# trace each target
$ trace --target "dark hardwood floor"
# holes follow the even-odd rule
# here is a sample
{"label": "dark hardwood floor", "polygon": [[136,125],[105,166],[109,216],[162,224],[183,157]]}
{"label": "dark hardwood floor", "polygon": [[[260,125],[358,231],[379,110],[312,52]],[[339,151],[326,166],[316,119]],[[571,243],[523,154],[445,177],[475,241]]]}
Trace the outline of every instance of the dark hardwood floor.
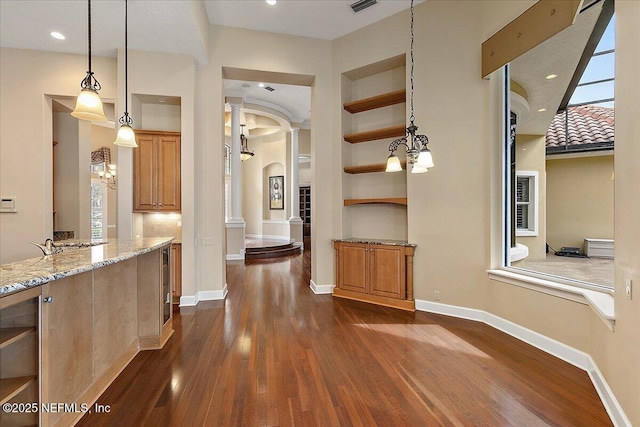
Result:
{"label": "dark hardwood floor", "polygon": [[303,255],[247,265],[240,261],[227,264],[228,295],[226,301],[207,302],[175,312],[175,333],[163,350],[141,352],[97,401],[112,408],[109,414],[87,414],[78,425],[85,426],[429,426],[604,426],[612,425],[586,373],[490,327],[480,323],[424,313],[411,313],[313,294],[309,288],[309,251]]}

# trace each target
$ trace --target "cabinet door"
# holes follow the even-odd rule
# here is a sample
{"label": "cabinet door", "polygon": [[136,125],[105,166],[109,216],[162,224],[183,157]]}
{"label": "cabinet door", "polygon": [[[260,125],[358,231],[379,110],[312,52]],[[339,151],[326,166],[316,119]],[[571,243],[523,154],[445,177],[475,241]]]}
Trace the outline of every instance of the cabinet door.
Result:
{"label": "cabinet door", "polygon": [[156,206],[157,200],[156,196],[157,182],[157,150],[153,135],[149,135],[141,133],[136,135],[136,139],[138,144],[138,148],[133,150],[134,156],[134,172],[133,176],[134,192],[134,211],[147,211],[156,210]]}
{"label": "cabinet door", "polygon": [[340,249],[341,255],[339,260],[340,278],[340,288],[346,290],[363,293],[366,293],[367,273],[367,256],[366,245],[362,244],[342,244]]}
{"label": "cabinet door", "polygon": [[180,211],[181,207],[181,181],[180,150],[180,136],[157,136],[158,152],[158,210],[163,211]]}
{"label": "cabinet door", "polygon": [[370,270],[369,293],[374,295],[400,299],[405,299],[405,271],[404,252],[402,247],[378,245],[369,245],[369,272]]}
{"label": "cabinet door", "polygon": [[[93,314],[92,291],[92,272],[80,274],[60,279],[43,285],[42,290],[43,297],[51,299],[51,303],[42,303],[42,402],[61,402],[76,403],[88,386],[93,383]],[[61,426],[69,423],[62,418],[70,419],[70,413],[43,414],[43,425],[51,425],[59,421]]]}

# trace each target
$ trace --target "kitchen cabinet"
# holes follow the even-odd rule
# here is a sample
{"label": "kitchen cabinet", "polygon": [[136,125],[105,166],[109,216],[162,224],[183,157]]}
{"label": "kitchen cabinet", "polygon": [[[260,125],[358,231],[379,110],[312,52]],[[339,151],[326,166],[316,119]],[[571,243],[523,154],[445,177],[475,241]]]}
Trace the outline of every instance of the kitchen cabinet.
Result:
{"label": "kitchen cabinet", "polygon": [[[39,379],[40,325],[39,319],[40,289],[34,289],[0,299],[0,362],[0,404],[39,403]],[[39,413],[37,406],[35,411],[0,411],[0,425],[7,426],[39,425]],[[11,363],[14,359],[21,363]]]}
{"label": "kitchen cabinet", "polygon": [[377,304],[412,311],[416,310],[413,296],[413,258],[415,246],[403,242],[373,241],[347,239],[334,241],[336,272],[336,285],[334,289],[334,296]]}
{"label": "kitchen cabinet", "polygon": [[181,212],[181,140],[180,133],[174,132],[146,131],[136,131],[136,139],[139,147],[134,150],[134,165],[133,182],[134,212]]}
{"label": "kitchen cabinet", "polygon": [[172,266],[171,270],[172,274],[172,294],[173,304],[179,304],[180,302],[181,292],[182,288],[181,283],[181,274],[182,270],[181,265],[182,256],[181,253],[181,243],[173,243],[171,246],[171,258]]}

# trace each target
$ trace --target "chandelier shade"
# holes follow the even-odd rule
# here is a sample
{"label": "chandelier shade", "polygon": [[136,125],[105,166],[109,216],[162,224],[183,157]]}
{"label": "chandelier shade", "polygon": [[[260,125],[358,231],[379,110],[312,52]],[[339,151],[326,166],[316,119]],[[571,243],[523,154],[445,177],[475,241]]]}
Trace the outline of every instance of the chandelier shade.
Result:
{"label": "chandelier shade", "polygon": [[107,121],[101,98],[99,97],[98,92],[102,87],[95,77],[91,67],[91,0],[88,0],[88,70],[86,76],[81,82],[81,91],[77,98],[75,107],[71,114],[74,117],[82,120],[95,121]]}

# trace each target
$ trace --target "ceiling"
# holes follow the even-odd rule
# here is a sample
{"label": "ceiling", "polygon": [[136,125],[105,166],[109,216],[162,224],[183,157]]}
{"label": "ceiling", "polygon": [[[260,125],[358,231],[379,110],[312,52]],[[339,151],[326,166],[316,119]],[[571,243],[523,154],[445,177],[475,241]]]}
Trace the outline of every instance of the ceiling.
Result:
{"label": "ceiling", "polygon": [[[213,24],[303,36],[331,40],[371,24],[408,8],[409,0],[378,0],[377,4],[356,14],[348,7],[354,0],[309,0],[305,1],[281,0],[274,6],[270,6],[263,0],[224,1],[210,0],[129,0],[129,47],[136,50],[190,54],[201,64],[208,63],[206,48],[208,34],[207,27],[209,23]],[[0,0],[0,46],[4,47],[81,54],[87,54],[87,2],[82,0]],[[108,0],[93,0],[92,5],[92,54],[99,56],[116,56],[116,50],[124,46],[124,1]],[[56,40],[49,35],[53,31],[58,31],[66,36],[66,40]]]}
{"label": "ceiling", "polygon": [[224,90],[225,96],[242,98],[244,103],[274,109],[287,117],[289,122],[302,124],[309,121],[311,117],[311,88],[307,86],[303,86],[279,84],[264,82],[265,87],[270,87],[276,90],[272,91],[259,87],[259,82],[245,81],[224,79]]}
{"label": "ceiling", "polygon": [[[519,84],[526,90],[528,109],[518,111],[517,134],[545,135],[554,117],[572,78],[584,49],[602,9],[602,2],[579,14],[574,24],[516,59],[510,63],[510,71],[511,79]],[[557,74],[556,78],[549,80],[545,77],[551,74]],[[542,112],[537,111],[543,108],[547,110]]]}
{"label": "ceiling", "polygon": [[[356,14],[348,6],[356,0],[279,0],[276,5],[270,6],[263,0],[202,1],[172,0],[128,0],[129,38],[129,48],[136,50],[190,54],[201,64],[209,63],[206,50],[209,24],[237,27],[331,40],[371,24],[408,8],[411,3],[407,0],[378,0],[378,3]],[[14,48],[76,54],[87,54],[87,2],[83,0],[0,0],[0,46]],[[270,84],[276,91],[269,92],[257,86],[257,82],[249,82],[226,80],[225,95],[242,97],[246,103],[260,104],[278,110],[289,118],[290,122],[309,125],[311,100],[310,87]],[[124,2],[113,0],[92,0],[92,52],[94,56],[116,56],[117,49],[124,47]],[[57,40],[49,35],[53,30],[65,34],[66,40]],[[247,89],[241,84],[250,84]]]}

